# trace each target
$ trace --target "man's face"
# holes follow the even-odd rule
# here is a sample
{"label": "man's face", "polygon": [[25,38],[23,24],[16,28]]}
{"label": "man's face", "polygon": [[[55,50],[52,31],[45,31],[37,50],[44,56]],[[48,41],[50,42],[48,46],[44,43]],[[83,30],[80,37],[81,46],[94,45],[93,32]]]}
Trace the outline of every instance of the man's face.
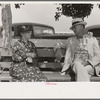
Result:
{"label": "man's face", "polygon": [[80,38],[83,37],[84,33],[84,26],[80,24],[79,25],[75,25],[73,28],[73,32],[74,32],[76,36]]}

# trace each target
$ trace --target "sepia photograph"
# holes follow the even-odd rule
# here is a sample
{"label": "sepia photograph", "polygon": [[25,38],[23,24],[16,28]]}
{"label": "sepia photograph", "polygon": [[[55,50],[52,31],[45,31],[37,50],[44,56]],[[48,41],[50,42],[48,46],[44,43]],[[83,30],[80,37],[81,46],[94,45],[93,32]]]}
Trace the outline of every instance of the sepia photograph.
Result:
{"label": "sepia photograph", "polygon": [[[10,91],[15,89],[20,89],[18,90],[23,91],[27,88],[26,93],[31,90],[34,86],[37,94],[37,86],[41,92],[47,93],[48,90],[53,96],[48,95],[44,94],[39,97],[43,97],[53,97],[57,96],[58,97],[64,98],[68,97],[69,98],[88,97],[92,97],[92,94],[87,95],[88,92],[92,90],[92,88],[88,90],[88,86],[96,86],[96,88],[100,87],[99,83],[100,81],[100,2],[71,2],[66,1],[66,2],[55,1],[47,2],[41,1],[35,2],[37,1],[24,2],[26,1],[4,2],[0,1],[0,59],[0,74],[1,90],[5,85],[11,93],[14,91]],[[87,88],[88,91],[85,91],[85,97],[83,94],[79,95],[77,93],[71,97],[70,93],[76,90],[81,90],[82,88],[85,89]],[[11,98],[12,97],[18,97],[17,95],[18,91],[15,91],[15,94],[12,96],[7,94],[7,97]],[[32,95],[32,91],[28,96],[29,98],[38,97],[38,95]],[[22,96],[19,92],[19,98],[27,95],[22,92]],[[66,91],[64,88],[70,91],[68,95],[66,95]],[[100,96],[97,92],[96,97],[100,97]],[[51,93],[52,88],[53,86],[54,91]],[[69,86],[69,84],[74,84],[73,86]],[[23,87],[22,83],[24,84],[25,88]],[[32,88],[29,85],[31,83]],[[93,89],[93,95],[95,91]],[[29,86],[26,87],[27,83]],[[81,86],[84,86],[85,84],[85,88]],[[45,88],[50,88],[46,90]],[[56,93],[58,95],[53,95]],[[10,87],[13,89],[10,90]],[[73,88],[74,90],[70,90]],[[3,94],[1,97],[3,98]]]}

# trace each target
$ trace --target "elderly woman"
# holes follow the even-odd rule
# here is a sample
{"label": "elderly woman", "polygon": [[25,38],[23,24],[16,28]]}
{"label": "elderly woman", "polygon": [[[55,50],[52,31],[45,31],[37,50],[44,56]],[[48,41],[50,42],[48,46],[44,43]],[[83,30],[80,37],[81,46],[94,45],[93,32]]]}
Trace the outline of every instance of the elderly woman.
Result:
{"label": "elderly woman", "polygon": [[17,41],[15,43],[13,47],[12,48],[12,55],[13,53],[12,57],[13,61],[12,66],[10,69],[10,74],[12,77],[12,81],[15,82],[39,82],[44,81],[44,82],[46,81],[46,77],[45,77],[37,66],[38,66],[37,59],[36,49],[34,43],[33,43],[27,39],[30,39],[31,38],[32,32],[30,29],[31,28],[27,28],[24,26],[20,28],[20,34],[21,38]]}

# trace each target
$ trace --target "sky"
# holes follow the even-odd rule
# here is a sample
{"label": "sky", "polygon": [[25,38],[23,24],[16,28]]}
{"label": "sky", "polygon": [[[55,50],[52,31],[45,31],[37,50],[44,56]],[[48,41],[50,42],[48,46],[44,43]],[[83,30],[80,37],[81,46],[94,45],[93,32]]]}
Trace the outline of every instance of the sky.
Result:
{"label": "sky", "polygon": [[[54,27],[56,33],[57,32],[73,32],[69,29],[71,26],[72,19],[71,17],[61,16],[59,19],[59,21],[55,21],[55,18],[54,18],[56,10],[57,4],[52,2],[53,3],[49,2],[51,3],[37,3],[31,2],[33,3],[25,3],[25,5],[22,5],[20,9],[15,9],[15,8],[14,4],[11,4],[12,16],[12,21],[13,23],[18,22],[31,22],[35,23],[33,22],[37,23],[46,24]],[[86,23],[87,21],[87,26],[92,25],[98,24],[100,23],[99,19],[100,21],[100,9],[95,5],[92,11],[90,16],[87,17],[89,18],[85,18]],[[1,21],[1,15],[0,18],[0,25],[2,24]],[[0,14],[1,12],[1,7],[0,9]]]}

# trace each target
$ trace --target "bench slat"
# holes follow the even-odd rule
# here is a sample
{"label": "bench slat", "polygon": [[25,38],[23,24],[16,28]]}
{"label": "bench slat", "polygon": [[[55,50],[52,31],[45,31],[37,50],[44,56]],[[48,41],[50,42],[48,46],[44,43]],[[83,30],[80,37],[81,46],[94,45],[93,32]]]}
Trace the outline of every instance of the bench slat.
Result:
{"label": "bench slat", "polygon": [[[55,54],[53,49],[46,48],[42,49],[44,48],[37,48],[36,51],[37,49],[37,53],[38,57],[55,57]],[[12,51],[10,49],[10,51],[2,49],[1,47],[0,50],[0,55],[3,56],[10,56],[8,57],[12,56]],[[62,49],[62,53],[64,54],[65,50]]]}
{"label": "bench slat", "polygon": [[[43,73],[47,78],[49,83],[50,82],[70,82],[71,80],[71,76],[69,75],[65,75],[63,76],[59,74],[61,73],[57,72],[52,72],[48,71],[50,72],[43,72]],[[0,75],[0,81],[5,80],[11,81],[12,78],[9,74],[9,72],[5,72],[1,74]],[[100,82],[100,77],[98,77],[92,76],[91,79],[91,81]]]}
{"label": "bench slat", "polygon": [[[60,39],[54,39],[56,40],[52,39],[30,39],[30,41],[32,41],[35,45],[37,47],[52,47],[57,43],[62,41],[63,42],[67,41],[66,40]],[[17,39],[12,39],[12,44],[13,46],[16,40],[17,42]],[[2,47],[2,39],[0,39],[0,47]]]}
{"label": "bench slat", "polygon": [[11,75],[10,77],[8,70],[7,73],[5,70],[5,72],[0,74],[0,81],[7,81],[5,80],[10,81],[12,80],[12,79]]}
{"label": "bench slat", "polygon": [[[55,57],[54,52],[54,50],[52,49],[37,49],[37,53],[38,57]],[[3,56],[10,56],[8,57],[12,56],[12,51],[8,51],[1,48],[0,49],[0,55]]]}
{"label": "bench slat", "polygon": [[[64,63],[45,63],[39,62],[39,67],[42,68],[51,68],[55,69],[58,68],[62,68],[62,64]],[[11,63],[13,62],[0,62],[0,66],[4,68],[10,68],[11,67]]]}
{"label": "bench slat", "polygon": [[[38,58],[39,57],[54,57],[55,56],[54,53],[53,49],[37,49]],[[0,47],[0,52],[1,56],[12,56],[12,51],[8,51],[1,48]]]}
{"label": "bench slat", "polygon": [[[57,72],[50,72],[52,73],[48,72],[43,72],[44,76],[46,76],[49,83],[50,82],[63,81],[70,81],[71,79],[72,78],[68,75],[64,75],[66,76],[59,75],[61,74]],[[0,81],[5,80],[9,80],[10,82],[12,78],[9,74],[9,71],[7,74],[7,72],[3,72],[5,73],[0,74]]]}

